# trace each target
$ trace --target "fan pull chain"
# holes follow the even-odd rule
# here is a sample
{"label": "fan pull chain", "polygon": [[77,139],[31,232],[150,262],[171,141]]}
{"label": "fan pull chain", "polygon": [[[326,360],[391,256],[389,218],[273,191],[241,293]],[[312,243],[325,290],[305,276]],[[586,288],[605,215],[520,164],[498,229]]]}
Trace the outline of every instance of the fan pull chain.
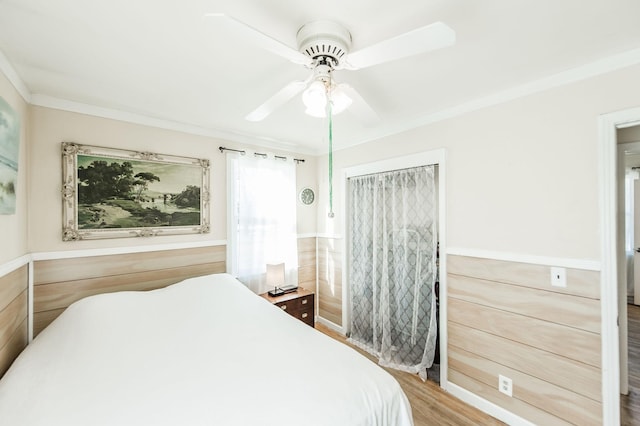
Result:
{"label": "fan pull chain", "polygon": [[333,163],[332,142],[332,138],[333,134],[332,129],[332,104],[330,100],[327,104],[327,113],[329,120],[329,152],[328,156],[329,168],[329,210],[328,217],[331,218],[335,217],[333,210],[333,184]]}

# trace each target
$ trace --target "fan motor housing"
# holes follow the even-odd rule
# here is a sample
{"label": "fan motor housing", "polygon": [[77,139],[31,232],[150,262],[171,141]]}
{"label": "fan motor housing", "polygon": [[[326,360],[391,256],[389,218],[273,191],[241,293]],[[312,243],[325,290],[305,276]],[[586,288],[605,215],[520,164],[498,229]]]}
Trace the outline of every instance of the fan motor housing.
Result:
{"label": "fan motor housing", "polygon": [[308,56],[316,61],[321,60],[327,62],[331,61],[331,66],[335,68],[339,65],[342,59],[349,51],[352,39],[348,30],[341,25],[331,21],[320,20],[308,23],[302,26],[298,31],[297,36],[298,48],[301,53]]}

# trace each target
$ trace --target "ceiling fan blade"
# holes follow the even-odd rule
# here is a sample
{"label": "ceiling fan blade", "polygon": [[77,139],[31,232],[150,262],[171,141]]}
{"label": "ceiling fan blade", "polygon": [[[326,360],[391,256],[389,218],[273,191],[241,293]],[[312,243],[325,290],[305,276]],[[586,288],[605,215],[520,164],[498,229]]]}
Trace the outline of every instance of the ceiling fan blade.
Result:
{"label": "ceiling fan blade", "polygon": [[354,52],[348,54],[347,61],[347,68],[356,69],[364,68],[441,48],[443,48],[454,44],[456,39],[455,31],[442,22],[437,22],[427,26],[421,27]]}
{"label": "ceiling fan blade", "polygon": [[204,18],[220,18],[225,19],[240,29],[247,40],[253,44],[287,59],[297,64],[307,65],[311,65],[312,59],[296,50],[241,21],[229,15],[222,13],[207,13]]}
{"label": "ceiling fan blade", "polygon": [[292,98],[303,90],[304,90],[308,83],[308,79],[307,81],[293,81],[280,90],[265,102],[245,117],[246,120],[256,122],[262,120],[272,113],[274,110],[283,105]]}
{"label": "ceiling fan blade", "polygon": [[371,127],[379,122],[380,118],[370,105],[366,102],[354,88],[345,83],[340,83],[339,86],[345,93],[353,101],[347,110],[358,118],[361,123],[367,127]]}

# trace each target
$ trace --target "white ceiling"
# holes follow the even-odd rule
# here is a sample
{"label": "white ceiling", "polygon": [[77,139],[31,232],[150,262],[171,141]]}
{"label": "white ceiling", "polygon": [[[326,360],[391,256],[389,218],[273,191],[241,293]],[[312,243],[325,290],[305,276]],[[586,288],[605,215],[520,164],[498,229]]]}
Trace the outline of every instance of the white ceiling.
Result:
{"label": "white ceiling", "polygon": [[34,104],[89,106],[182,125],[231,140],[254,143],[297,152],[317,153],[326,151],[326,125],[323,120],[306,116],[299,95],[261,122],[248,122],[243,117],[292,80],[306,79],[310,71],[245,41],[233,39],[236,29],[223,20],[203,19],[205,13],[224,12],[295,48],[297,29],[307,22],[327,18],[343,25],[353,34],[352,51],[440,20],[456,31],[457,43],[452,47],[356,71],[335,71],[335,80],[353,85],[382,118],[374,127],[364,127],[347,111],[334,118],[334,146],[338,148],[364,142],[416,125],[441,112],[542,78],[640,48],[640,1],[632,0],[325,0],[313,2],[296,0],[192,0],[188,1],[152,0],[0,0],[0,49],[27,88]]}

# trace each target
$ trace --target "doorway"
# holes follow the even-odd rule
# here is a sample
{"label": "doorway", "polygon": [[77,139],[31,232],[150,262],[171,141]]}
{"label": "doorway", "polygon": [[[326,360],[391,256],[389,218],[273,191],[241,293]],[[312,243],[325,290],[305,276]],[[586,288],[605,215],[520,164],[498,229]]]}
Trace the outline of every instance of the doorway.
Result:
{"label": "doorway", "polygon": [[601,270],[602,351],[603,424],[620,425],[620,392],[621,388],[620,333],[619,320],[623,321],[627,318],[618,316],[626,311],[626,292],[618,291],[618,277],[624,263],[620,251],[618,228],[619,219],[618,196],[618,153],[617,148],[618,130],[640,125],[640,107],[603,115],[598,118],[599,130],[599,149],[598,156],[600,160],[599,183],[601,214],[602,255]]}
{"label": "doorway", "polygon": [[640,253],[636,250],[640,245],[640,125],[620,129],[616,131],[618,155],[617,159],[618,205],[619,216],[618,227],[618,283],[620,342],[620,391],[621,395],[620,414],[622,424],[634,424],[640,422],[640,416],[637,412],[639,402],[640,382],[637,377],[640,372],[640,355],[638,351],[640,343],[638,336],[640,325]]}

